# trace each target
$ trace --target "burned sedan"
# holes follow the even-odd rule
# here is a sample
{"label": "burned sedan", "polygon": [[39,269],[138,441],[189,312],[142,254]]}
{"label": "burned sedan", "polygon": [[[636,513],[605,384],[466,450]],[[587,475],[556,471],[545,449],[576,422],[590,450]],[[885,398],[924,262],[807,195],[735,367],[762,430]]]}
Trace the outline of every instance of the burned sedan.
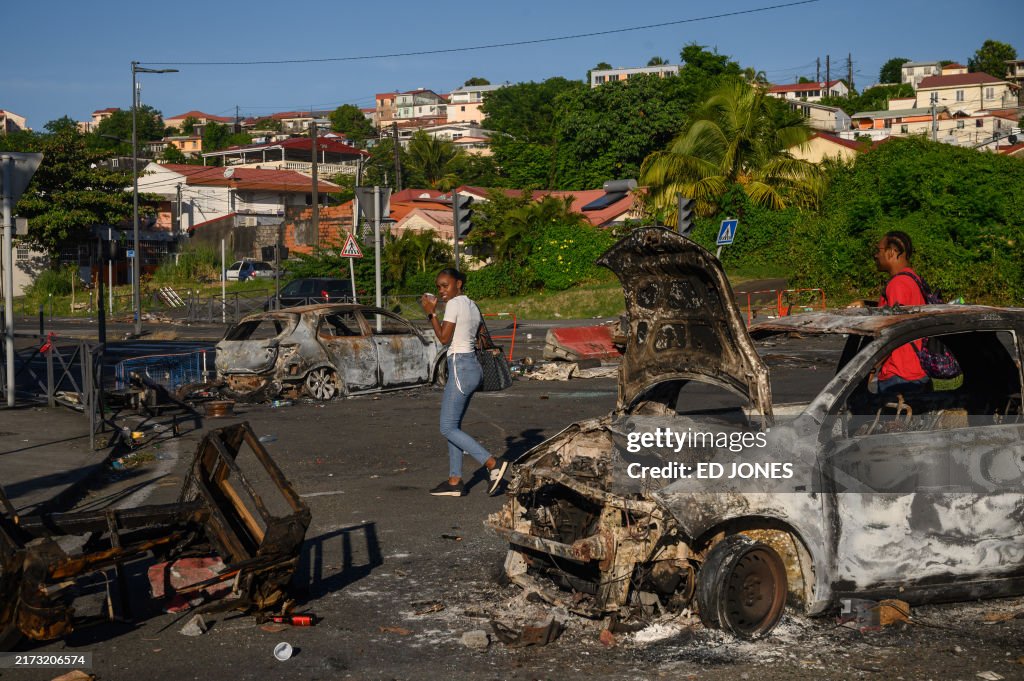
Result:
{"label": "burned sedan", "polygon": [[267,399],[283,394],[295,396],[303,394],[318,400],[329,400],[336,396],[419,386],[443,379],[443,347],[431,331],[423,332],[401,317],[382,309],[352,304],[324,304],[294,307],[283,310],[250,315],[231,328],[217,345],[217,376],[231,396],[250,400]]}
{"label": "burned sedan", "polygon": [[[770,320],[747,330],[717,259],[695,243],[659,227],[635,230],[598,260],[618,274],[625,292],[629,333],[619,377],[617,408],[609,416],[577,423],[528,452],[516,466],[505,505],[487,523],[511,543],[504,568],[511,581],[581,615],[627,619],[696,607],[705,625],[752,638],[771,632],[787,604],[808,615],[824,614],[846,597],[897,597],[912,604],[1024,593],[1024,419],[1021,402],[1024,309],[953,305],[815,313]],[[940,338],[962,367],[960,377],[921,394],[876,394],[871,371],[898,346],[920,338]],[[765,359],[783,342],[800,349],[831,341],[833,371],[811,371],[818,378],[806,396],[790,402],[772,399],[786,384],[783,370]],[[734,405],[718,406],[704,395],[710,389],[733,396]]]}

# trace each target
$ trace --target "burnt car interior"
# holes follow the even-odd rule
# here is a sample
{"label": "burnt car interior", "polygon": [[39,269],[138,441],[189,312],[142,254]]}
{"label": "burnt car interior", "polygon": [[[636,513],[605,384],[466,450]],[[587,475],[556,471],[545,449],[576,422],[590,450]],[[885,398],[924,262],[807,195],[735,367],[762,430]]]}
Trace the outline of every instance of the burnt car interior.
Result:
{"label": "burnt car interior", "polygon": [[359,321],[353,311],[339,312],[324,315],[321,321],[319,332],[320,336],[335,337],[359,337],[363,336],[362,330]]}
{"label": "burnt car interior", "polygon": [[960,365],[963,374],[958,378],[942,381],[933,381],[931,390],[918,393],[900,393],[876,394],[869,375],[861,376],[842,408],[848,419],[847,432],[857,436],[883,432],[921,430],[940,430],[967,426],[968,417],[985,417],[986,423],[1019,422],[1022,418],[1021,395],[1021,372],[1018,359],[1016,334],[1012,331],[978,330],[938,336]]}
{"label": "burnt car interior", "polygon": [[232,341],[261,340],[270,340],[278,337],[286,330],[287,326],[283,320],[278,318],[264,318],[244,321],[230,328],[225,336],[224,340]]}

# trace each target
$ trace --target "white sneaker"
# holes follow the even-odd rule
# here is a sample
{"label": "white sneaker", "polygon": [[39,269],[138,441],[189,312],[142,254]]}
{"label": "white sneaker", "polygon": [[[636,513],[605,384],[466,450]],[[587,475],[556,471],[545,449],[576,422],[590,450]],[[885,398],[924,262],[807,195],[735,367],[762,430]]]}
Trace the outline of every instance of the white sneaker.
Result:
{"label": "white sneaker", "polygon": [[490,483],[488,494],[493,496],[499,486],[508,467],[509,463],[508,461],[499,461],[495,467],[489,471]]}

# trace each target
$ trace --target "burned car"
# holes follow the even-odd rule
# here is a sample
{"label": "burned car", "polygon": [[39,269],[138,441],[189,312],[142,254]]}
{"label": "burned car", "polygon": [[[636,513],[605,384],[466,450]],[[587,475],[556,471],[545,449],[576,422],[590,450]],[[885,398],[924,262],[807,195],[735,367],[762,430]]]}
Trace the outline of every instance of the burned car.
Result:
{"label": "burned car", "polygon": [[230,396],[250,400],[271,398],[281,394],[305,394],[317,400],[329,400],[336,396],[419,386],[444,379],[444,349],[432,332],[419,330],[406,319],[382,309],[353,304],[323,304],[293,307],[283,310],[250,315],[229,329],[217,346],[216,366],[219,380],[223,382]]}
{"label": "burned car", "polygon": [[[526,453],[516,465],[505,505],[486,522],[511,543],[504,567],[510,580],[550,602],[591,617],[638,618],[696,607],[704,624],[752,639],[769,633],[788,605],[808,615],[824,614],[845,598],[898,598],[912,604],[1024,593],[1024,421],[1021,404],[1024,309],[953,305],[811,313],[769,320],[747,329],[717,259],[695,243],[659,227],[633,231],[598,260],[617,274],[624,287],[629,333],[620,373],[616,410],[604,417],[577,423]],[[939,390],[914,394],[875,392],[871,371],[897,347],[920,338],[939,338],[961,364],[962,375]],[[772,382],[785,387],[784,372],[765,361],[773,346],[784,341],[799,349],[827,340],[835,350],[828,358],[835,371],[808,371],[818,380],[798,400],[773,402]],[[719,408],[703,395],[710,386],[736,403]],[[711,441],[690,436],[711,432]]]}

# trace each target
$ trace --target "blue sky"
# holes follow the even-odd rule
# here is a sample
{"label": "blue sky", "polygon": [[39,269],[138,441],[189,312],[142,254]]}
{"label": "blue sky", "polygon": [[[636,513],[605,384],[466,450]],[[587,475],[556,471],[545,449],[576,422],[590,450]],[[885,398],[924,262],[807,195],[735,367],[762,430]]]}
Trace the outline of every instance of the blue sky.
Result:
{"label": "blue sky", "polygon": [[[659,23],[774,5],[786,0],[723,0],[714,3],[650,1],[638,4],[600,0],[503,3],[455,1],[367,3],[315,3],[318,15],[311,21],[310,4],[250,0],[244,3],[156,3],[107,1],[96,3],[15,2],[3,12],[4,69],[0,70],[0,107],[25,116],[34,129],[63,114],[84,121],[94,109],[130,106],[130,62],[234,61],[339,57],[414,51],[516,41]],[[876,82],[880,65],[892,56],[966,61],[987,37],[1011,43],[1024,55],[1018,3],[1011,0],[977,0],[969,4],[932,1],[824,0],[803,6],[607,36],[460,53],[347,62],[251,66],[178,66],[180,74],[142,75],[142,101],[170,116],[192,109],[232,116],[237,104],[244,115],[261,115],[276,111],[334,107],[343,103],[372,106],[375,92],[426,87],[445,93],[475,75],[494,82],[540,80],[556,75],[580,79],[601,60],[617,66],[643,65],[655,54],[678,64],[680,46],[693,41],[717,48],[745,65],[766,71],[772,82],[794,82],[798,75],[814,76],[814,59],[831,53],[834,73],[845,73],[846,54],[852,53],[857,87]]]}

